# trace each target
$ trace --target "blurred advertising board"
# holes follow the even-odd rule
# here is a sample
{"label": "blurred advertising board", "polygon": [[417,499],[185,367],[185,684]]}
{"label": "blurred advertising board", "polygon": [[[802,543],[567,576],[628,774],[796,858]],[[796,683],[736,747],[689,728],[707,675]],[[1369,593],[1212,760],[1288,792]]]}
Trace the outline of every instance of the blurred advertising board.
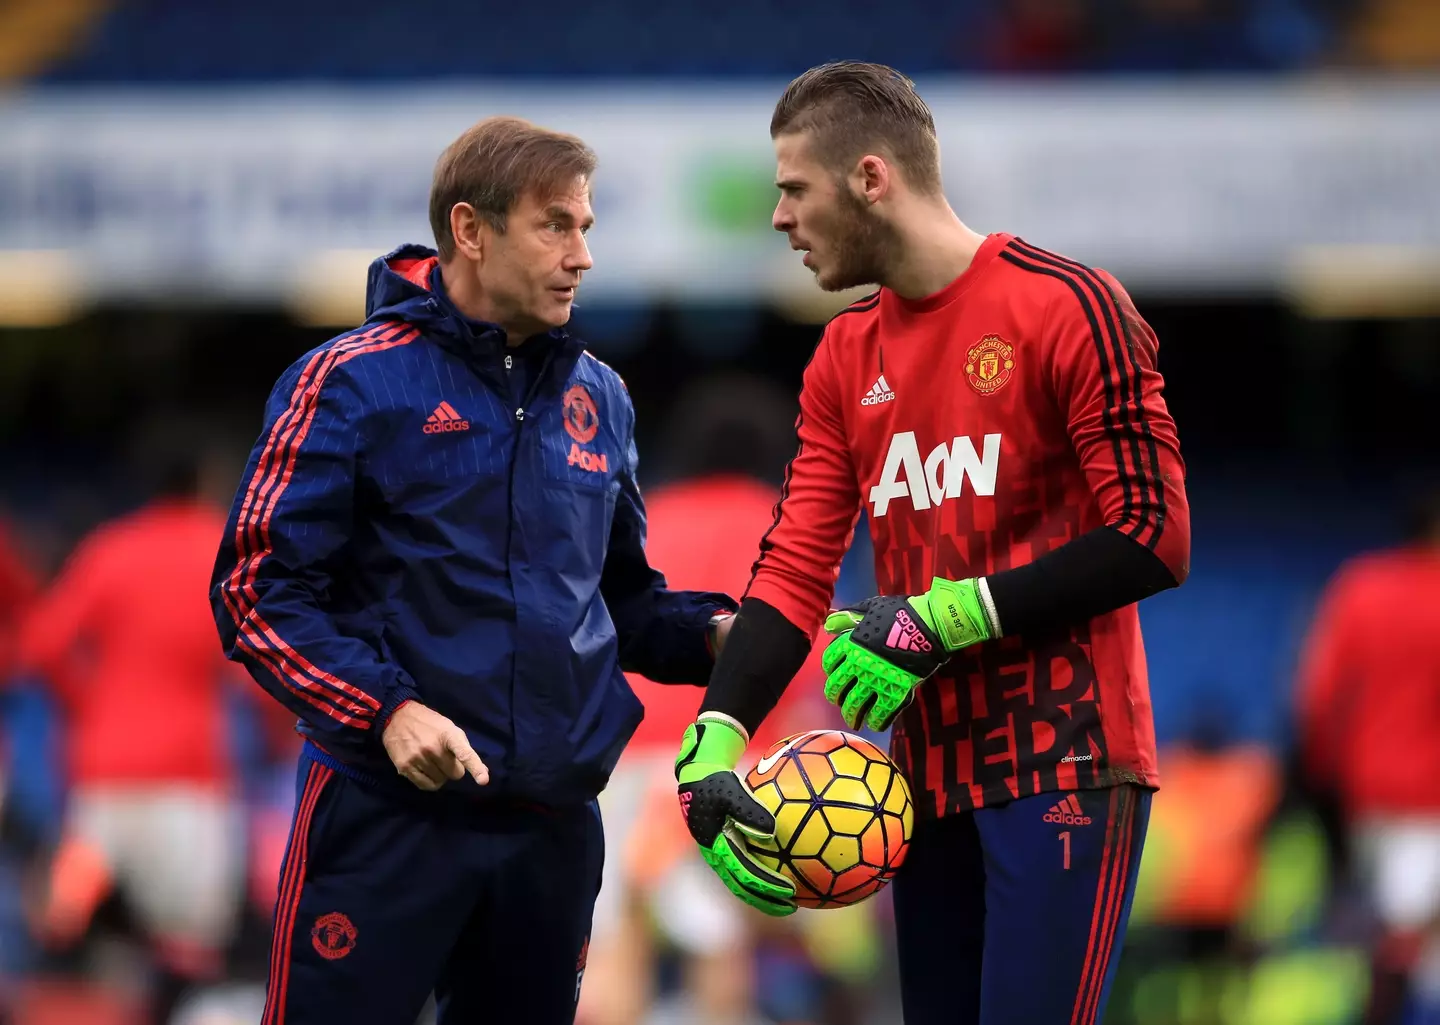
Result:
{"label": "blurred advertising board", "polygon": [[[548,85],[523,88],[481,84],[433,88],[32,91],[0,99],[0,255],[36,254],[57,261],[83,298],[202,303],[291,301],[305,291],[358,288],[357,269],[370,256],[405,241],[428,242],[427,192],[435,156],[464,127],[487,114],[512,113],[584,136],[600,154],[593,247],[597,264],[585,287],[590,300],[691,299],[702,303],[789,297],[814,286],[769,219],[775,195],[767,121],[783,82],[769,87]],[[947,193],[961,216],[979,230],[1005,230],[1117,273],[1132,289],[1234,294],[1275,291],[1304,261],[1364,252],[1402,268],[1440,254],[1440,83],[1385,84],[1323,79],[1279,82],[997,84],[981,80],[920,82],[938,117]]]}

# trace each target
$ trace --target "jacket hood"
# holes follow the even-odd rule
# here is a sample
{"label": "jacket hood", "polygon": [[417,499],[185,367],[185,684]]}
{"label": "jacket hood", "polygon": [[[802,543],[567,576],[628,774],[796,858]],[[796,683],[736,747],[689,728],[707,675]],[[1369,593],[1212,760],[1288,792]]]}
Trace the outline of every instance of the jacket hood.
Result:
{"label": "jacket hood", "polygon": [[430,285],[430,275],[438,265],[438,252],[421,245],[410,243],[372,261],[368,272],[366,298],[366,320],[399,319],[409,322],[434,317],[436,304],[426,302],[434,298]]}

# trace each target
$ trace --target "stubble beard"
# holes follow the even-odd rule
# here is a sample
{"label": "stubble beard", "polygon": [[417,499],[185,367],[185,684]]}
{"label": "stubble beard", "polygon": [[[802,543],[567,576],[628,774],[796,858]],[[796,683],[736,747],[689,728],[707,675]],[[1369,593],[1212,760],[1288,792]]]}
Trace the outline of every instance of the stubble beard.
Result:
{"label": "stubble beard", "polygon": [[832,266],[822,269],[816,278],[819,288],[828,292],[837,292],[882,282],[896,247],[896,233],[893,227],[871,211],[869,207],[842,186],[839,193],[833,233]]}

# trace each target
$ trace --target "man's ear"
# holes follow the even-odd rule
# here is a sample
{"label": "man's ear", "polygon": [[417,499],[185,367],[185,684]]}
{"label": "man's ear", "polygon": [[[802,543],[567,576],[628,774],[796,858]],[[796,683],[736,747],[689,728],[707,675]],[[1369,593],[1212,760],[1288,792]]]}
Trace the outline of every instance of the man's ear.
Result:
{"label": "man's ear", "polygon": [[890,190],[892,183],[892,172],[885,158],[877,154],[868,154],[861,157],[849,177],[849,184],[856,197],[871,206],[886,196]]}
{"label": "man's ear", "polygon": [[456,253],[472,261],[478,261],[483,258],[487,246],[489,225],[468,202],[455,203],[450,212],[450,225]]}

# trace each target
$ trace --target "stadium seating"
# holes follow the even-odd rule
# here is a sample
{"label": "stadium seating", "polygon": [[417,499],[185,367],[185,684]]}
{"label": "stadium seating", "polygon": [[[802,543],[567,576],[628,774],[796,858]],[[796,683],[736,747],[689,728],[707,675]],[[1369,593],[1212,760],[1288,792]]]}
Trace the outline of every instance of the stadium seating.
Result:
{"label": "stadium seating", "polygon": [[385,80],[429,80],[501,76],[512,79],[653,76],[785,76],[820,59],[857,58],[888,62],[917,75],[953,71],[1258,71],[1302,66],[1319,52],[1326,39],[1325,23],[1315,13],[1316,0],[1253,0],[1226,6],[1192,5],[1198,13],[1177,13],[1147,0],[1106,0],[1071,6],[1081,13],[1066,19],[1063,4],[1005,4],[995,0],[897,0],[884,6],[884,18],[860,0],[789,2],[778,0],[733,0],[724,4],[657,4],[647,0],[612,0],[603,4],[566,0],[541,5],[430,0],[401,5],[374,2],[242,0],[123,0],[95,19],[70,52],[39,77],[44,81],[145,83]]}

